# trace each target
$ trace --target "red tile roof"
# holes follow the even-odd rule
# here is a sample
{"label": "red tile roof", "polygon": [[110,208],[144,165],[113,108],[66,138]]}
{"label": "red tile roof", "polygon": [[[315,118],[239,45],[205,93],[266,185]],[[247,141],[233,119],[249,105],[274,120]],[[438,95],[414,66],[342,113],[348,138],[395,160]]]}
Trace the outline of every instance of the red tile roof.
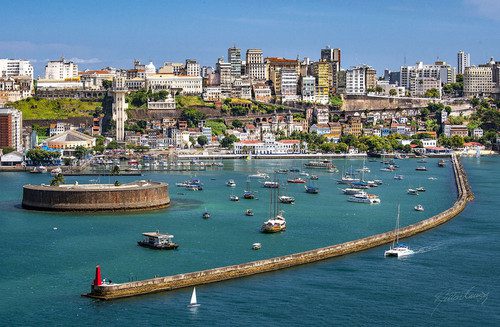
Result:
{"label": "red tile roof", "polygon": [[280,140],[282,141],[278,141],[278,142],[286,144],[298,144],[301,142],[298,140]]}

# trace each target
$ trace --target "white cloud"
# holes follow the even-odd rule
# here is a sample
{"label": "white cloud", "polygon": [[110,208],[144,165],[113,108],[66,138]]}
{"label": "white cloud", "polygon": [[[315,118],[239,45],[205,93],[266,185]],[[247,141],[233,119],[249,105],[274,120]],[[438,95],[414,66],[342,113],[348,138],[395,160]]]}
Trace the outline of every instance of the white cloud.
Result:
{"label": "white cloud", "polygon": [[465,3],[470,6],[475,8],[476,11],[479,15],[496,20],[500,20],[500,0],[465,0]]}
{"label": "white cloud", "polygon": [[73,61],[74,63],[81,64],[95,64],[103,62],[101,60],[97,58],[93,58],[85,59],[74,57],[75,58],[70,58],[69,61]]}

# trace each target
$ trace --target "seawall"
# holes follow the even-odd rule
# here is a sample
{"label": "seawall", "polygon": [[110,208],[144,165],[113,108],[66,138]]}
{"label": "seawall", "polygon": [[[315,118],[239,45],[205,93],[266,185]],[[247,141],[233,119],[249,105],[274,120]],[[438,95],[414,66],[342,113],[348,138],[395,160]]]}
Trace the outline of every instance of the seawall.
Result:
{"label": "seawall", "polygon": [[67,184],[59,186],[37,185],[25,185],[23,188],[23,195],[22,206],[26,209],[53,211],[117,211],[140,210],[152,210],[166,207],[170,204],[170,199],[168,189],[168,184],[159,182],[138,181],[117,186],[113,184],[91,184],[71,185]]}
{"label": "seawall", "polygon": [[[188,273],[118,284],[106,284],[98,286],[92,285],[90,293],[83,295],[85,296],[99,299],[108,300],[182,288],[242,277],[277,270],[318,261],[368,249],[392,242],[396,236],[394,230],[384,233],[326,247],[289,255],[229,266]],[[458,196],[457,200],[452,207],[430,218],[400,229],[400,238],[408,237],[428,230],[444,223],[458,215],[474,197],[469,185],[464,169],[456,156],[452,156],[452,160]]]}

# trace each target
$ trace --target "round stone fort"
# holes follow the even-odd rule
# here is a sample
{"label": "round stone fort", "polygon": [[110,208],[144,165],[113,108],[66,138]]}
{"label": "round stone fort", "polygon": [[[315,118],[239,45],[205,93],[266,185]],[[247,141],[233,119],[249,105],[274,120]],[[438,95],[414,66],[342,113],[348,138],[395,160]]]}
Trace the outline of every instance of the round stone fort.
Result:
{"label": "round stone fort", "polygon": [[168,184],[161,182],[157,182],[141,180],[120,185],[108,184],[65,184],[58,186],[24,184],[22,206],[26,209],[52,211],[118,211],[151,210],[163,208],[167,207],[170,203]]}

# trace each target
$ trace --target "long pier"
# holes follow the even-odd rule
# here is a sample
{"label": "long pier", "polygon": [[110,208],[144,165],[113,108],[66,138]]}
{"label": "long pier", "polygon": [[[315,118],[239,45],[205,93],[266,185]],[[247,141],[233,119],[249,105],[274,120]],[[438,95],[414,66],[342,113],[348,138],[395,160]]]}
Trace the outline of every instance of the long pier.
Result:
{"label": "long pier", "polygon": [[[91,292],[82,296],[105,300],[109,300],[171,290],[243,277],[261,273],[273,271],[319,261],[368,249],[392,242],[397,237],[394,231],[387,232],[343,243],[294,254],[240,264],[188,273],[117,284],[91,285]],[[452,161],[458,196],[452,207],[438,214],[427,219],[400,229],[400,238],[406,238],[433,228],[450,220],[463,211],[469,201],[473,200],[474,196],[468,182],[465,171],[459,159],[453,154]]]}

